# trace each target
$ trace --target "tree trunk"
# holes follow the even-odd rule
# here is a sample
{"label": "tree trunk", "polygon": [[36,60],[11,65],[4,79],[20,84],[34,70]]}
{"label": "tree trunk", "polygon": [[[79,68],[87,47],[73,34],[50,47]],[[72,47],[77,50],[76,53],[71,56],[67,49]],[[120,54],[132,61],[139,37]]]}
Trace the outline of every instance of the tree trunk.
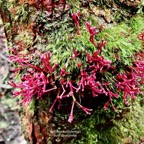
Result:
{"label": "tree trunk", "polygon": [[[136,0],[137,1],[111,0],[101,0],[94,2],[92,0],[74,1],[70,1],[60,0],[55,2],[52,0],[3,0],[0,4],[1,4],[0,11],[4,24],[8,24],[5,28],[6,36],[9,42],[14,46],[21,45],[26,51],[30,51],[34,47],[33,51],[39,53],[44,51],[43,48],[45,48],[46,44],[50,44],[51,40],[51,37],[47,39],[48,34],[52,35],[53,32],[56,38],[59,35],[55,33],[55,29],[59,29],[63,25],[66,23],[72,25],[71,12],[76,12],[81,9],[83,20],[89,19],[89,17],[93,16],[100,19],[100,23],[103,22],[107,24],[115,22],[119,22],[124,19],[128,19],[137,12],[138,6],[140,5],[140,1]],[[33,99],[29,106],[23,105],[21,109],[20,114],[23,132],[28,143],[37,144],[61,144],[68,143],[73,137],[62,137],[59,135],[61,131],[71,131],[76,123],[69,124],[67,121],[67,117],[64,117],[68,115],[67,110],[60,111],[65,115],[61,116],[59,111],[53,114],[49,112],[51,105],[51,99],[47,95],[42,97],[39,101]],[[73,32],[69,35],[69,39],[73,36]],[[64,106],[64,109],[67,109],[67,106]],[[74,35],[78,35],[75,32]],[[51,95],[55,95],[52,92]],[[56,133],[58,129],[59,133]],[[66,19],[66,21],[63,20]]]}

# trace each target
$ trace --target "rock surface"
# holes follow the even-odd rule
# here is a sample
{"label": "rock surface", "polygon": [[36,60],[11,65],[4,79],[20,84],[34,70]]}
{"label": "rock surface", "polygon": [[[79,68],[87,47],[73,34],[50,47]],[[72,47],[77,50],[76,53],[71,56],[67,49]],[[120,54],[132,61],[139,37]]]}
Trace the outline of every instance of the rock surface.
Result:
{"label": "rock surface", "polygon": [[16,99],[12,97],[12,94],[11,89],[7,83],[8,79],[10,78],[9,76],[10,62],[6,55],[6,51],[5,40],[4,30],[2,26],[2,22],[0,18],[0,144],[26,144],[26,141],[25,141],[21,131],[21,126],[18,112],[19,108],[16,102]]}

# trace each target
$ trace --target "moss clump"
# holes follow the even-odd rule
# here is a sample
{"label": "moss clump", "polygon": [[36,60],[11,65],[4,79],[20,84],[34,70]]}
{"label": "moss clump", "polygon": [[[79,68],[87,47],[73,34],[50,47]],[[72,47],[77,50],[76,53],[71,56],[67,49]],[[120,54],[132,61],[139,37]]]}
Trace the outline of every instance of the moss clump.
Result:
{"label": "moss clump", "polygon": [[142,50],[142,44],[138,38],[137,39],[137,35],[144,29],[143,23],[144,19],[143,16],[137,15],[139,16],[137,16],[133,18],[128,22],[122,23],[114,27],[110,28],[107,29],[102,32],[98,35],[97,39],[101,39],[101,38],[105,37],[108,42],[105,49],[104,48],[102,53],[105,57],[105,58],[109,59],[114,62],[116,59],[115,54],[118,54],[121,59],[123,64],[127,65],[131,65],[131,64],[134,59],[134,53],[139,52]]}
{"label": "moss clump", "polygon": [[70,144],[86,144],[84,143],[93,144],[117,144],[138,143],[142,143],[143,138],[144,134],[144,125],[143,120],[144,118],[143,105],[141,105],[142,99],[140,98],[133,102],[132,101],[133,104],[127,108],[123,109],[123,111],[118,114],[119,113],[113,113],[109,111],[106,112],[99,110],[93,113],[90,118],[88,118],[84,120],[80,123],[75,126],[76,131],[81,131],[81,135],[78,135],[78,139],[73,139]]}
{"label": "moss clump", "polygon": [[[115,55],[117,54],[121,60],[121,62],[125,65],[130,65],[133,61],[135,56],[133,55],[137,52],[140,52],[142,49],[142,45],[141,41],[137,38],[137,36],[144,28],[143,23],[144,19],[142,15],[137,15],[137,16],[131,19],[131,20],[124,23],[124,22],[118,25],[108,28],[107,28],[94,37],[95,38],[97,42],[103,38],[107,41],[106,47],[102,49],[102,54],[106,59],[110,60],[115,63],[116,59]],[[68,66],[69,62],[71,61],[70,58],[73,55],[72,50],[75,49],[73,50],[83,51],[83,50],[87,51],[91,53],[95,51],[96,49],[93,45],[93,44],[89,42],[89,34],[86,29],[85,22],[82,22],[80,26],[81,31],[81,35],[76,35],[72,26],[72,22],[70,25],[69,23],[73,21],[68,22],[65,18],[62,22],[66,24],[64,25],[59,25],[59,29],[53,29],[53,33],[48,36],[48,39],[50,39],[50,43],[48,45],[45,50],[50,50],[53,54],[51,58],[52,63],[57,63],[62,66],[60,67]],[[75,66],[75,64],[72,64],[69,71],[71,71]],[[98,27],[98,23],[94,26]],[[82,59],[82,61],[87,61],[83,59]],[[93,19],[89,21],[93,21]]]}

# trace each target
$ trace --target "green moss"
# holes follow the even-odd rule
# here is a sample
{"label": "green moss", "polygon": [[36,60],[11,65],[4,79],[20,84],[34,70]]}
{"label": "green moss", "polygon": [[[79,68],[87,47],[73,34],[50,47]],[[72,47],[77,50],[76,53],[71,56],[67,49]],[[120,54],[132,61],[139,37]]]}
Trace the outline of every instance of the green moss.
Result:
{"label": "green moss", "polygon": [[144,28],[143,23],[144,19],[143,17],[138,15],[139,16],[137,16],[133,18],[128,22],[124,23],[122,23],[114,27],[104,30],[103,32],[98,35],[97,39],[100,39],[104,37],[108,42],[105,48],[102,53],[105,57],[105,58],[109,59],[114,62],[116,60],[115,55],[116,54],[118,54],[122,61],[125,65],[130,65],[132,61],[133,61],[135,56],[133,55],[137,52],[141,51],[142,49],[142,45],[140,40],[138,40],[137,36]]}
{"label": "green moss", "polygon": [[33,38],[32,33],[28,32],[27,30],[23,30],[20,34],[15,37],[15,41],[20,42],[18,43],[24,44],[22,45],[26,48],[32,46],[33,42]]}
{"label": "green moss", "polygon": [[31,114],[34,115],[34,114],[36,110],[35,100],[33,98],[28,106],[28,109]]}
{"label": "green moss", "polygon": [[[140,99],[137,99],[133,104],[121,112],[113,113],[109,111],[105,112],[107,111],[100,110],[93,113],[90,118],[84,120],[80,123],[76,125],[76,130],[77,130],[81,131],[81,135],[83,136],[79,136],[78,139],[75,139],[71,141],[71,144],[86,144],[84,143],[91,144],[123,144],[128,142],[128,141],[132,143],[141,142],[142,136],[143,138],[144,133],[143,128],[144,130],[144,124],[143,120],[144,118],[144,114],[143,109],[144,107],[140,105]],[[126,111],[130,110],[129,111],[129,112]]]}
{"label": "green moss", "polygon": [[[131,65],[132,61],[133,61],[135,56],[134,56],[136,52],[140,52],[142,49],[142,45],[140,40],[138,40],[137,36],[144,28],[143,23],[144,19],[142,15],[137,15],[137,16],[133,18],[128,22],[124,22],[118,25],[108,28],[107,28],[94,37],[97,42],[103,38],[108,41],[107,42],[106,47],[102,49],[102,54],[105,58],[110,60],[115,63],[116,59],[114,54],[118,54],[122,61],[121,62],[125,65]],[[75,67],[76,69],[76,63],[80,61],[81,61],[81,59],[77,59],[74,63],[69,58],[73,55],[72,50],[76,50],[81,51],[85,50],[91,53],[97,49],[93,46],[93,45],[89,40],[89,34],[86,28],[85,24],[86,20],[81,23],[80,25],[81,35],[77,35],[77,30],[76,32],[75,26],[70,19],[63,19],[65,20],[61,21],[62,25],[61,25],[57,23],[57,24],[59,28],[57,29],[53,29],[52,34],[48,35],[48,39],[50,39],[50,42],[46,48],[46,51],[49,50],[52,52],[51,61],[53,64],[58,63],[61,67],[68,66],[70,62],[73,63],[69,67],[69,71],[72,71]],[[82,63],[86,62],[86,58],[84,56],[82,59]],[[92,26],[98,26],[97,22]],[[93,21],[93,17],[89,22]]]}

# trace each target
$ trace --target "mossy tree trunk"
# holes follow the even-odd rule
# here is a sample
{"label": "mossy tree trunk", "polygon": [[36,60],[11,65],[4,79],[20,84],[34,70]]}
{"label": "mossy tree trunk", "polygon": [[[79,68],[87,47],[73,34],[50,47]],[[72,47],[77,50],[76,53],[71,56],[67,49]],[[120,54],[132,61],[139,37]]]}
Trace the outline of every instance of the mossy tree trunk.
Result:
{"label": "mossy tree trunk", "polygon": [[[55,29],[60,29],[60,27],[66,23],[71,25],[72,23],[71,13],[79,10],[82,11],[82,18],[86,20],[93,16],[97,18],[100,17],[103,22],[109,24],[107,23],[119,22],[124,19],[130,18],[130,17],[137,12],[138,6],[140,7],[140,1],[125,1],[119,0],[115,1],[109,0],[89,1],[85,0],[81,1],[71,1],[59,0],[54,2],[53,0],[10,0],[1,0],[0,4],[1,4],[0,10],[1,16],[5,25],[6,35],[8,40],[12,46],[16,46],[21,45],[26,51],[34,51],[38,53],[42,52],[44,47],[51,42],[51,37],[48,37],[48,35],[54,33],[56,38]],[[72,129],[76,123],[69,124],[64,116],[59,116],[59,111],[58,114],[54,114],[48,113],[51,105],[50,101],[52,100],[45,94],[39,101],[35,100],[32,101],[29,106],[23,105],[20,114],[23,132],[28,143],[37,144],[51,144],[49,143],[57,144],[68,143],[72,138],[68,137],[64,137],[56,136],[56,130],[64,131]],[[66,111],[62,111],[62,113],[67,115],[67,109]],[[73,34],[69,35],[69,39],[70,38]],[[51,95],[55,95],[53,92]],[[66,19],[66,21],[63,20]],[[67,31],[67,29],[64,30]]]}

